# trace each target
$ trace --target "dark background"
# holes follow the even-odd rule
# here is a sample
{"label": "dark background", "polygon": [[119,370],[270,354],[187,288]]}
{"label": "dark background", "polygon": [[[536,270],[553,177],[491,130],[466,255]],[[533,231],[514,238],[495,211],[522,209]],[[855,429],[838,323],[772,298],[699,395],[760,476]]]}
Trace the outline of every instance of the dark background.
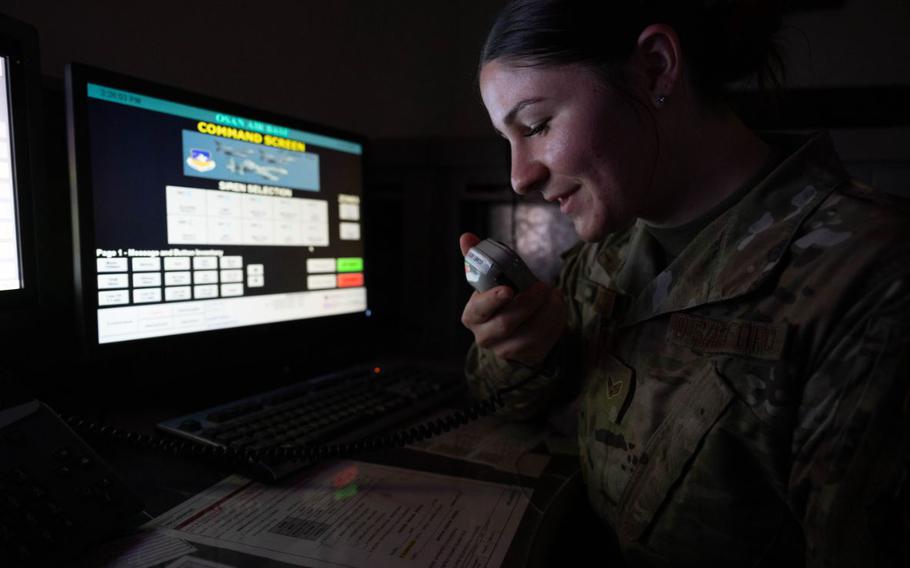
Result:
{"label": "dark background", "polygon": [[[508,149],[490,128],[476,88],[476,59],[485,33],[502,0],[443,1],[263,0],[252,4],[233,0],[218,3],[89,1],[5,0],[0,12],[32,24],[39,32],[44,82],[44,188],[36,200],[41,304],[24,329],[0,328],[5,361],[37,392],[81,394],[104,392],[102,384],[160,385],[143,369],[163,367],[141,352],[127,353],[114,363],[85,363],[76,337],[62,77],[65,62],[76,61],[361,134],[368,138],[364,222],[374,326],[369,335],[347,337],[345,345],[313,350],[322,337],[284,338],[231,365],[181,385],[187,399],[217,384],[241,391],[263,387],[260,378],[278,369],[285,375],[320,371],[334,363],[368,357],[419,356],[458,364],[471,339],[458,320],[469,289],[464,282],[456,236],[466,229],[519,242],[515,245],[544,278],[555,274],[554,252],[571,244],[572,233],[547,206],[532,199],[516,206],[508,187]],[[798,1],[787,16],[783,41],[787,53],[788,77],[775,105],[762,104],[747,85],[734,99],[747,122],[760,129],[829,130],[854,175],[888,191],[910,194],[910,3],[905,0]],[[193,367],[191,360],[175,360],[173,368]],[[117,401],[112,393],[101,403]]]}

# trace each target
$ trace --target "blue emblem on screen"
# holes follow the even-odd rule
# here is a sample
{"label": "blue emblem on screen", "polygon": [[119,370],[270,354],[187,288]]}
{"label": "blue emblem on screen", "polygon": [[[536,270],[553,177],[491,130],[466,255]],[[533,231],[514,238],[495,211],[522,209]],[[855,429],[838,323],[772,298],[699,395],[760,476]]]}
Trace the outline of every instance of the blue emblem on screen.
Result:
{"label": "blue emblem on screen", "polygon": [[194,148],[190,148],[190,155],[186,161],[188,166],[199,172],[209,172],[217,166],[211,156],[210,152],[205,150]]}

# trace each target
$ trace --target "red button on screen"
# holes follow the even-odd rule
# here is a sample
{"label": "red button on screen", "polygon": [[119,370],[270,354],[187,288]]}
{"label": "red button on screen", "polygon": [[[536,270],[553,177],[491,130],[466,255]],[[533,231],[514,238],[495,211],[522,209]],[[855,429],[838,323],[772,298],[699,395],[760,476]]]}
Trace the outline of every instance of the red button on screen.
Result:
{"label": "red button on screen", "polygon": [[346,287],[355,287],[364,285],[364,278],[362,273],[346,273],[337,275],[337,285],[339,288]]}

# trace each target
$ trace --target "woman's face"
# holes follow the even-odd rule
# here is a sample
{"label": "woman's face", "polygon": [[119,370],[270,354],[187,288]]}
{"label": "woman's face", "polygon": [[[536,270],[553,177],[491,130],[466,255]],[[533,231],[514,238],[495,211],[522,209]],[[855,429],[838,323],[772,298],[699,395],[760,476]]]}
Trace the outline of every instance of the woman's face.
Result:
{"label": "woman's face", "polygon": [[609,86],[591,70],[579,65],[544,67],[524,67],[495,60],[484,65],[480,74],[480,88],[484,103],[496,130],[509,141],[511,148],[511,182],[514,190],[521,195],[539,190],[547,201],[559,203],[562,213],[570,217],[579,236],[586,241],[598,241],[608,234],[620,229],[649,211],[650,176],[655,163],[653,136],[646,135],[654,128],[645,128],[630,99]]}

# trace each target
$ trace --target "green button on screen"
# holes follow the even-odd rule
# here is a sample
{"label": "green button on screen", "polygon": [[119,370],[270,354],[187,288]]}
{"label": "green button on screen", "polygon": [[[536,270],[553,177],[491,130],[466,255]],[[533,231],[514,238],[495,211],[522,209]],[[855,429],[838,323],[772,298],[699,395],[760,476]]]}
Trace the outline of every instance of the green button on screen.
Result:
{"label": "green button on screen", "polygon": [[363,258],[337,258],[337,272],[363,272]]}

